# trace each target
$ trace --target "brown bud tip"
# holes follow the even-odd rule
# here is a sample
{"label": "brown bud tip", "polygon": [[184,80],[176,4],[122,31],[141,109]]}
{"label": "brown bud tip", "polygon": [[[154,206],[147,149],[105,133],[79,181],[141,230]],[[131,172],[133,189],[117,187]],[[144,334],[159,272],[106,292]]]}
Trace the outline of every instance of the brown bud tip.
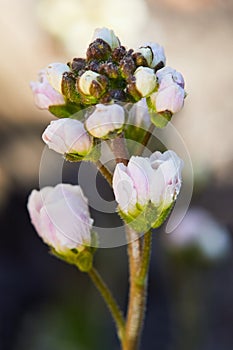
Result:
{"label": "brown bud tip", "polygon": [[88,48],[86,53],[87,59],[88,61],[93,60],[105,60],[110,56],[111,52],[111,48],[104,40],[100,39],[96,39],[95,41],[90,44]]}
{"label": "brown bud tip", "polygon": [[124,79],[126,79],[130,77],[134,72],[136,68],[135,62],[134,61],[132,57],[133,56],[125,56],[120,62],[119,67],[120,65],[121,74]]}
{"label": "brown bud tip", "polygon": [[120,47],[115,48],[112,53],[112,57],[113,61],[120,62],[121,58],[122,60],[124,56],[125,56],[126,52],[126,50],[124,46],[120,46]]}
{"label": "brown bud tip", "polygon": [[86,60],[82,58],[74,58],[71,64],[71,68],[74,74],[78,75],[78,74],[80,71],[85,69],[86,64]]}
{"label": "brown bud tip", "polygon": [[100,69],[100,73],[103,74],[107,75],[110,79],[117,79],[119,76],[119,70],[117,66],[117,65],[112,62],[107,62],[103,64],[101,64]]}
{"label": "brown bud tip", "polygon": [[148,63],[144,56],[141,53],[137,52],[132,55],[132,56],[137,67],[139,66],[143,66],[148,67]]}

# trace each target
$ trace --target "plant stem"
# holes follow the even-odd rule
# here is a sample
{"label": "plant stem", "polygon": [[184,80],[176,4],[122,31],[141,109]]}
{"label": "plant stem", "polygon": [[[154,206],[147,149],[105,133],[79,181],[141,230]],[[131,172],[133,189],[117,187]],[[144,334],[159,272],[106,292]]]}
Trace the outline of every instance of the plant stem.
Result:
{"label": "plant stem", "polygon": [[143,324],[146,306],[147,286],[147,277],[148,273],[150,256],[151,244],[151,231],[147,232],[143,240],[143,248],[142,245],[142,239],[138,238],[138,234],[130,228],[127,228],[127,235],[130,243],[128,245],[129,266],[130,274],[130,285],[129,300],[126,324],[125,335],[123,343],[123,350],[137,350],[139,347]]}
{"label": "plant stem", "polygon": [[139,148],[137,152],[137,155],[141,156],[150,139],[155,127],[154,124],[151,124],[144,137],[143,141],[141,142],[141,146]]}
{"label": "plant stem", "polygon": [[106,304],[110,311],[117,328],[117,332],[119,339],[121,343],[124,338],[125,330],[125,321],[123,317],[122,313],[117,303],[111,293],[109,289],[99,274],[96,269],[92,268],[88,273],[89,276],[102,296]]}
{"label": "plant stem", "polygon": [[98,160],[96,163],[96,165],[98,169],[107,181],[111,187],[112,185],[112,175],[110,171]]}
{"label": "plant stem", "polygon": [[115,157],[116,163],[122,163],[127,166],[129,157],[127,150],[123,133],[116,137],[115,139],[111,140],[111,145],[112,151]]}

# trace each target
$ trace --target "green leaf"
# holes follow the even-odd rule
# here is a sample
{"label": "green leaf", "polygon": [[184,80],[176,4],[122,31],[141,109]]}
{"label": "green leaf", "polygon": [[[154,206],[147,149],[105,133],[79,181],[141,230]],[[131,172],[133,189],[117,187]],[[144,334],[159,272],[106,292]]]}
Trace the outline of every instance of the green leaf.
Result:
{"label": "green leaf", "polygon": [[83,107],[80,105],[79,105],[72,103],[66,103],[68,104],[60,105],[55,105],[49,106],[49,111],[55,116],[59,118],[67,118],[80,111]]}

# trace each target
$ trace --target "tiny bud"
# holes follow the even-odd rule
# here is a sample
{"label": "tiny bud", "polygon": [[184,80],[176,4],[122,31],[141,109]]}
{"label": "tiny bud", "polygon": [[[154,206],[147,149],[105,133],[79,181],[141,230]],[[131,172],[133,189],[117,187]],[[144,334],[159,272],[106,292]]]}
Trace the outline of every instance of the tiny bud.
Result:
{"label": "tiny bud", "polygon": [[112,51],[113,50],[120,46],[120,42],[119,38],[115,35],[114,31],[104,27],[102,28],[97,28],[94,33],[92,40],[93,41],[100,39],[101,39],[106,43],[108,44]]}
{"label": "tiny bud", "polygon": [[[165,65],[166,61],[166,59],[163,47],[156,43],[152,43],[150,42],[145,44],[139,49],[144,49],[148,48],[151,50],[152,56],[152,60],[151,64],[149,64],[150,67],[156,69],[161,68]],[[147,52],[147,57],[149,57],[148,54]]]}
{"label": "tiny bud", "polygon": [[100,74],[97,73],[90,70],[89,70],[82,74],[81,76],[78,80],[77,83],[77,87],[79,91],[85,95],[95,95],[99,96],[100,92],[104,92],[106,88],[106,79],[101,78]]}
{"label": "tiny bud", "polygon": [[100,73],[104,74],[108,76],[108,78],[113,79],[117,79],[119,76],[119,70],[117,66],[117,65],[112,62],[108,62],[101,64],[100,69]]}
{"label": "tiny bud", "polygon": [[126,48],[124,46],[120,46],[118,47],[117,47],[113,50],[112,55],[112,57],[113,61],[118,62],[120,62],[126,54]]}
{"label": "tiny bud", "polygon": [[127,80],[127,79],[131,77],[131,76],[134,72],[136,68],[135,62],[134,61],[132,57],[127,55],[128,56],[124,56],[124,58],[120,61],[119,65],[122,77]]}
{"label": "tiny bud", "polygon": [[76,79],[73,73],[69,72],[65,72],[63,75],[62,84],[62,91],[63,95],[70,101],[79,104],[81,103],[81,98],[76,88]]}
{"label": "tiny bud", "polygon": [[158,78],[158,83],[161,84],[164,79],[164,78],[171,77],[173,81],[173,82],[177,84],[183,88],[185,84],[184,79],[181,73],[172,68],[167,66],[167,67],[160,69],[156,72],[157,80]]}
{"label": "tiny bud", "polygon": [[71,68],[74,74],[75,72],[75,75],[78,75],[79,71],[83,70],[84,69],[85,69],[86,64],[86,60],[82,58],[74,58],[71,64]]}
{"label": "tiny bud", "polygon": [[137,68],[134,74],[135,79],[135,85],[137,90],[141,95],[141,97],[146,97],[151,94],[156,87],[156,76],[153,69],[147,67],[143,67],[141,66]]}
{"label": "tiny bud", "polygon": [[86,53],[87,59],[88,61],[93,60],[107,60],[111,53],[111,49],[109,45],[104,40],[100,39],[96,39],[95,41],[90,44],[88,48]]}
{"label": "tiny bud", "polygon": [[54,89],[60,93],[62,93],[62,79],[63,75],[65,72],[69,72],[70,70],[69,66],[67,64],[59,63],[50,63],[46,69],[46,72],[47,78],[50,84]]}
{"label": "tiny bud", "polygon": [[148,47],[142,47],[138,49],[133,55],[134,58],[137,66],[147,66],[151,67],[152,62],[153,58],[153,55],[151,49]]}
{"label": "tiny bud", "polygon": [[94,112],[87,119],[85,124],[86,128],[90,134],[94,137],[99,138],[107,138],[110,133],[117,132],[117,133],[121,131],[125,121],[125,116],[123,107],[117,104],[105,105],[101,104],[97,104]]}

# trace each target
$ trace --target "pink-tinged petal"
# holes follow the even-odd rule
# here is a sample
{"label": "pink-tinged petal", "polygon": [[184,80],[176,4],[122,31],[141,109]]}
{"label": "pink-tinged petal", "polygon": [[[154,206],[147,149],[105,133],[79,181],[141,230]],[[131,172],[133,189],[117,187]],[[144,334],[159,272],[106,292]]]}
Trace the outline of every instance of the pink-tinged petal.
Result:
{"label": "pink-tinged petal", "polygon": [[150,184],[149,186],[151,175],[152,177],[152,171],[150,163],[148,158],[138,157],[133,157],[135,156],[131,157],[129,162],[127,166],[127,174],[129,175],[132,180],[137,193],[137,201],[141,206],[146,205],[149,200],[150,194]]}
{"label": "pink-tinged petal", "polygon": [[41,109],[47,109],[52,105],[63,105],[65,102],[63,95],[55,90],[49,83],[47,79],[46,74],[44,70],[41,70],[39,74],[39,81],[37,82],[31,82],[30,85],[31,88],[34,96],[34,100],[37,107]]}
{"label": "pink-tinged petal", "polygon": [[97,104],[94,112],[90,115],[86,121],[85,126],[88,132],[93,136],[97,138],[102,138],[107,137],[109,133],[113,132],[122,128],[124,124],[125,120],[125,113],[123,107],[117,104],[106,105],[102,104]]}
{"label": "pink-tinged petal", "polygon": [[57,252],[64,253],[73,248],[78,248],[83,245],[87,245],[91,243],[91,235],[90,231],[92,226],[93,221],[90,217],[87,200],[79,186],[74,186],[67,184],[60,184],[54,187],[47,187],[39,191],[32,191],[32,193],[29,197],[28,206],[29,213],[33,224],[43,241],[54,248]]}
{"label": "pink-tinged petal", "polygon": [[117,203],[118,203],[120,208],[123,212],[127,213],[131,211],[134,211],[136,203],[137,203],[136,192],[132,179],[130,177],[126,172],[126,168],[124,164],[120,163],[116,165],[116,166],[113,177],[113,189]]}
{"label": "pink-tinged petal", "polygon": [[172,68],[168,66],[158,70],[156,73],[156,74],[158,81],[159,85],[165,77],[170,76],[173,82],[174,82],[183,88],[184,88],[185,84],[184,79],[181,73]]}
{"label": "pink-tinged petal", "polygon": [[85,129],[83,124],[79,121],[74,119],[67,118],[63,119],[59,119],[51,122],[49,126],[45,130],[42,136],[43,141],[48,145],[48,147],[61,154],[70,153],[76,153],[84,156],[91,150],[93,143],[92,139]]}
{"label": "pink-tinged petal", "polygon": [[154,101],[156,108],[157,112],[171,111],[169,112],[174,113],[175,113],[181,110],[183,106],[184,102],[185,93],[183,89],[178,85],[174,83],[169,86],[168,87],[161,90],[159,89],[157,93],[156,93],[152,99],[151,95],[152,101],[155,99]]}

